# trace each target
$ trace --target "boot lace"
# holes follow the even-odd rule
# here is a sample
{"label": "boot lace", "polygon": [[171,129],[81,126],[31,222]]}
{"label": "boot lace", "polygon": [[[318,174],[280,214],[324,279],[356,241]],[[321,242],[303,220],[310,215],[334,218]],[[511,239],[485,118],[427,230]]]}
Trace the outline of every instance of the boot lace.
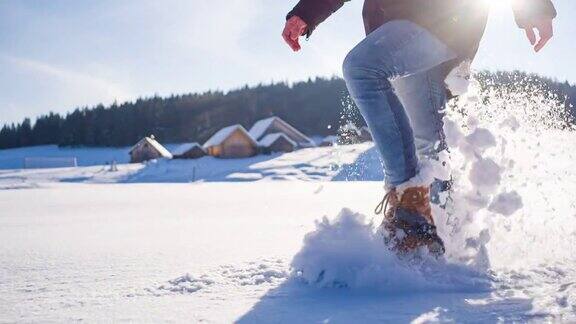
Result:
{"label": "boot lace", "polygon": [[390,199],[394,193],[394,190],[389,190],[385,195],[382,200],[376,207],[374,211],[376,215],[383,214],[384,214],[387,212]]}

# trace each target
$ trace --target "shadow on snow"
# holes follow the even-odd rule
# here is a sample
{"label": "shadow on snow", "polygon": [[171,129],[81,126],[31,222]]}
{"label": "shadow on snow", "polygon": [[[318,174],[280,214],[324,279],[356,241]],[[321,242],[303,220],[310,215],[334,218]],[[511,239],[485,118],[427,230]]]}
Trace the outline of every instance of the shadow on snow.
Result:
{"label": "shadow on snow", "polygon": [[[256,303],[253,308],[239,319],[237,323],[267,323],[271,322],[294,323],[365,323],[388,322],[409,322],[419,318],[425,318],[431,320],[462,322],[523,322],[540,318],[537,314],[529,315],[532,308],[532,300],[515,298],[501,299],[493,299],[488,302],[481,302],[491,298],[492,294],[487,292],[468,293],[464,292],[448,293],[400,293],[396,294],[354,291],[346,289],[312,287],[295,279],[289,279],[277,288],[271,290]],[[474,304],[475,299],[480,302]]]}

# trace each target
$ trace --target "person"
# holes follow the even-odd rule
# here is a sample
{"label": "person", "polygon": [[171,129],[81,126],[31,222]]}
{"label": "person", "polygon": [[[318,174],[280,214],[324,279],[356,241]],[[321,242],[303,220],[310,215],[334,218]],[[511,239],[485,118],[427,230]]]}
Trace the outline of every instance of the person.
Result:
{"label": "person", "polygon": [[[446,88],[446,77],[470,64],[476,54],[487,23],[489,8],[489,0],[365,0],[363,10],[366,37],[348,53],[343,64],[343,75],[351,97],[359,108],[373,135],[374,140],[383,160],[387,193],[375,212],[384,214],[383,228],[387,234],[386,242],[396,253],[407,253],[424,246],[435,255],[444,254],[444,245],[436,230],[430,202],[430,186],[432,181],[423,174],[422,167],[427,160],[436,158],[438,153],[446,148],[443,131],[442,110],[449,98],[456,93]],[[296,52],[302,48],[298,39],[303,36],[309,37],[316,27],[350,0],[300,0],[288,15],[283,33],[284,41]],[[524,30],[535,51],[539,52],[553,36],[553,21],[557,13],[551,0],[512,0],[511,4],[514,12],[517,25]]]}

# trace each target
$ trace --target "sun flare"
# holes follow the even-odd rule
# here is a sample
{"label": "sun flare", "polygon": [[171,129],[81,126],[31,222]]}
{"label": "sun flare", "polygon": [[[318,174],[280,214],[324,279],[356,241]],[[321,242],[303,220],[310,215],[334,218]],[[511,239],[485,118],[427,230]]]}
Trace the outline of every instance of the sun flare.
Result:
{"label": "sun flare", "polygon": [[486,5],[493,9],[497,8],[501,8],[505,7],[508,3],[508,1],[506,0],[482,0]]}

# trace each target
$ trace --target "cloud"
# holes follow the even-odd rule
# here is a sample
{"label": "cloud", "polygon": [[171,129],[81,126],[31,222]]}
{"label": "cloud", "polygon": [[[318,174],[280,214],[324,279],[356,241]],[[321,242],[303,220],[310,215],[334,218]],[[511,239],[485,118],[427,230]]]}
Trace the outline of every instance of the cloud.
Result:
{"label": "cloud", "polygon": [[2,55],[0,58],[12,65],[32,73],[55,79],[68,87],[64,88],[70,96],[77,96],[79,93],[71,93],[71,88],[76,90],[81,89],[81,93],[85,95],[90,93],[102,98],[107,101],[112,100],[124,101],[133,98],[132,94],[121,86],[111,81],[88,74],[81,73],[35,60],[25,58]]}

